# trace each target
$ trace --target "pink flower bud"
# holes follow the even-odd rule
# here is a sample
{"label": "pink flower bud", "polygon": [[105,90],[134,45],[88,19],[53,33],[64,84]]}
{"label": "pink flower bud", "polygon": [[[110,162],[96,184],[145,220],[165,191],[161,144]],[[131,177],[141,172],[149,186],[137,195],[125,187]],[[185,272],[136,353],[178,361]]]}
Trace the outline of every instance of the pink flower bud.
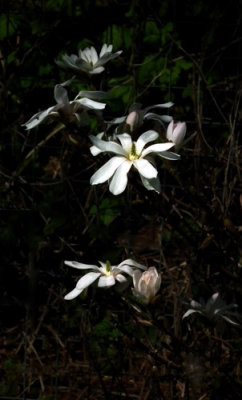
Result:
{"label": "pink flower bud", "polygon": [[169,124],[167,130],[166,136],[168,140],[174,142],[176,147],[179,147],[183,141],[183,140],[185,136],[187,127],[185,122],[179,122],[175,123],[173,119]]}
{"label": "pink flower bud", "polygon": [[126,123],[131,126],[130,127],[131,133],[134,129],[134,126],[137,124],[138,120],[138,113],[135,111],[131,111],[133,112],[130,112],[126,119]]}
{"label": "pink flower bud", "polygon": [[141,300],[145,304],[149,303],[151,299],[155,296],[160,288],[161,282],[161,276],[157,271],[155,267],[150,267],[147,271],[143,272],[143,273],[138,270],[135,270],[133,276],[133,280],[134,288],[132,289],[134,296],[135,296]]}

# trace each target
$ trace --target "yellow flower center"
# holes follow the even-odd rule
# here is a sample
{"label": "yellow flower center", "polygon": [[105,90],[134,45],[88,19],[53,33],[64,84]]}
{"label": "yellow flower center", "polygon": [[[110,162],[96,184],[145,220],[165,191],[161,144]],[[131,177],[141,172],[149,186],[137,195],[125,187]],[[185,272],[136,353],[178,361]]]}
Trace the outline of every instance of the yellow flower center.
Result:
{"label": "yellow flower center", "polygon": [[110,276],[111,274],[111,265],[109,261],[107,259],[106,264],[106,269],[105,274],[106,276]]}
{"label": "yellow flower center", "polygon": [[128,159],[131,161],[133,161],[139,158],[139,154],[137,154],[135,144],[136,143],[132,142],[130,153],[128,155]]}

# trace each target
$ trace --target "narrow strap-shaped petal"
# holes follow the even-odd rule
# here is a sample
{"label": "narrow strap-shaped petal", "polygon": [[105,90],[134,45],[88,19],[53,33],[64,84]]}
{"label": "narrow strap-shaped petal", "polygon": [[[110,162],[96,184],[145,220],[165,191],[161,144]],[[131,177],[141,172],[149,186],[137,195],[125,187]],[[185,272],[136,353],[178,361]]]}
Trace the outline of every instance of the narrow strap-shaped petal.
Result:
{"label": "narrow strap-shaped petal", "polygon": [[122,157],[114,156],[116,157],[113,157],[100,168],[94,173],[89,182],[93,185],[104,183],[106,181],[111,178],[114,173],[117,169],[117,168],[126,160]]}
{"label": "narrow strap-shaped petal", "polygon": [[135,160],[134,159],[133,164],[137,169],[141,175],[148,179],[156,178],[158,173],[157,169],[147,160],[142,158],[141,159]]}
{"label": "narrow strap-shaped petal", "polygon": [[145,108],[145,110],[146,112],[150,110],[150,109],[157,108],[169,108],[173,106],[175,104],[172,102],[166,102],[168,103],[158,104],[152,105]]}
{"label": "narrow strap-shaped petal", "polygon": [[95,136],[91,135],[89,137],[93,144],[101,150],[107,152],[109,152],[124,156],[127,154],[125,152],[121,145],[112,141],[106,141],[102,140]]}
{"label": "narrow strap-shaped petal", "polygon": [[65,300],[71,300],[75,298],[82,293],[81,292],[81,291],[76,288],[73,289],[73,290],[66,295],[64,297]]}
{"label": "narrow strap-shaped petal", "polygon": [[179,154],[167,151],[165,151],[163,152],[157,153],[157,155],[161,157],[162,158],[163,158],[174,161],[178,160],[182,157]]}
{"label": "narrow strap-shaped petal", "polygon": [[65,264],[71,267],[78,269],[84,270],[87,269],[85,270],[92,269],[98,271],[99,271],[99,267],[95,265],[93,265],[85,264],[74,261],[64,261]]}
{"label": "narrow strap-shaped petal", "polygon": [[74,104],[76,103],[81,105],[90,109],[95,109],[100,110],[104,109],[106,105],[105,103],[101,103],[84,97],[85,98],[83,98],[70,102],[71,104],[74,103]]}
{"label": "narrow strap-shaped petal", "polygon": [[127,185],[128,179],[127,175],[133,163],[125,159],[124,159],[123,163],[119,166],[114,174],[110,183],[109,188],[110,192],[114,194],[115,195],[122,193],[125,189]]}
{"label": "narrow strap-shaped petal", "polygon": [[123,148],[126,153],[129,153],[131,149],[132,144],[132,140],[130,135],[126,133],[121,134],[117,135],[117,136],[120,141]]}
{"label": "narrow strap-shaped petal", "polygon": [[175,143],[166,142],[168,143],[160,143],[154,144],[150,146],[143,150],[142,155],[142,157],[145,157],[147,154],[154,153],[162,152],[168,150],[175,145],[173,144]]}
{"label": "narrow strap-shaped petal", "polygon": [[146,144],[157,139],[159,136],[157,132],[153,130],[149,130],[141,134],[141,135],[138,139],[136,143],[136,150],[138,154],[141,153],[141,152]]}
{"label": "narrow strap-shaped petal", "polygon": [[79,279],[76,285],[76,288],[81,291],[89,286],[102,275],[101,274],[100,272],[89,272]]}
{"label": "narrow strap-shaped petal", "polygon": [[125,264],[117,268],[119,269],[119,270],[128,274],[128,275],[133,276],[134,270],[131,266]]}
{"label": "narrow strap-shaped petal", "polygon": [[118,265],[118,268],[124,265],[128,265],[134,267],[144,270],[148,269],[146,268],[148,267],[144,266],[132,259],[127,259],[123,261]]}

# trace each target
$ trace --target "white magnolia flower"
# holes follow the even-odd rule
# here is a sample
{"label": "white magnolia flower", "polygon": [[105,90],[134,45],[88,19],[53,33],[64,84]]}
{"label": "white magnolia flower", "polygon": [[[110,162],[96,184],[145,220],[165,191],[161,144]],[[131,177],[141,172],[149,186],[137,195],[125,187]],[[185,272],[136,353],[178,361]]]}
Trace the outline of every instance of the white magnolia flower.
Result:
{"label": "white magnolia flower", "polygon": [[175,123],[173,119],[169,124],[167,128],[166,138],[170,141],[174,143],[175,143],[175,147],[176,149],[179,148],[183,141],[186,134],[187,127],[185,122],[179,122]]}
{"label": "white magnolia flower", "polygon": [[79,50],[78,56],[73,54],[69,57],[66,53],[62,57],[62,61],[56,61],[57,65],[63,68],[67,69],[71,69],[77,71],[82,71],[91,74],[98,74],[104,71],[105,68],[102,66],[109,61],[119,56],[122,52],[122,50],[112,54],[112,45],[103,44],[99,56],[98,55],[96,50],[94,47],[86,48],[83,50]]}
{"label": "white magnolia flower", "polygon": [[155,297],[160,288],[161,282],[161,276],[157,271],[155,267],[149,267],[148,270],[142,273],[141,271],[137,270],[134,271],[133,277],[133,281],[134,287],[132,290],[134,296],[138,298],[141,302],[145,304],[149,303],[151,299]]}
{"label": "white magnolia flower", "polygon": [[64,297],[67,300],[71,300],[78,296],[86,288],[95,282],[97,282],[97,287],[107,288],[115,285],[116,281],[121,284],[127,282],[127,278],[125,274],[132,277],[133,276],[134,268],[138,268],[142,270],[146,270],[146,267],[142,265],[131,259],[126,259],[116,266],[111,266],[109,262],[104,263],[99,261],[101,268],[95,265],[91,265],[79,263],[74,261],[65,261],[65,264],[71,267],[76,268],[82,270],[92,270],[79,279],[74,289]]}
{"label": "white magnolia flower", "polygon": [[67,90],[64,88],[65,83],[55,85],[54,92],[54,97],[57,103],[56,105],[51,107],[46,110],[37,113],[30,118],[23,126],[25,126],[27,130],[31,129],[35,127],[41,123],[47,123],[52,121],[59,120],[65,124],[75,122],[82,123],[82,119],[86,121],[86,116],[85,114],[87,110],[103,110],[107,104],[95,101],[87,97],[92,97],[92,92],[80,92],[78,96],[80,96],[80,93],[85,93],[86,97],[69,101]]}
{"label": "white magnolia flower", "polygon": [[147,190],[154,190],[158,192],[160,191],[160,182],[158,176],[158,172],[154,165],[155,163],[153,156],[156,155],[171,160],[176,160],[180,158],[180,156],[174,153],[167,151],[175,144],[171,143],[157,143],[145,148],[146,144],[157,139],[159,135],[156,131],[150,130],[143,133],[136,142],[133,142],[131,137],[128,133],[121,134],[116,136],[120,143],[113,141],[103,141],[100,137],[90,136],[90,138],[94,146],[91,147],[91,151],[93,155],[103,152],[114,153],[115,155],[98,170],[94,173],[89,182],[94,185],[103,183],[111,178],[109,189],[115,196],[121,193],[126,189],[128,179],[127,175],[131,167],[133,166],[138,170],[143,184]]}
{"label": "white magnolia flower", "polygon": [[199,314],[203,316],[209,320],[216,323],[221,319],[233,325],[239,325],[239,322],[234,321],[234,317],[238,318],[238,314],[231,311],[231,309],[237,308],[239,306],[236,304],[227,304],[221,299],[220,295],[217,291],[208,299],[206,303],[205,303],[204,299],[200,299],[200,303],[194,300],[191,300],[189,305],[190,307],[185,313],[181,319],[184,319],[195,313]]}

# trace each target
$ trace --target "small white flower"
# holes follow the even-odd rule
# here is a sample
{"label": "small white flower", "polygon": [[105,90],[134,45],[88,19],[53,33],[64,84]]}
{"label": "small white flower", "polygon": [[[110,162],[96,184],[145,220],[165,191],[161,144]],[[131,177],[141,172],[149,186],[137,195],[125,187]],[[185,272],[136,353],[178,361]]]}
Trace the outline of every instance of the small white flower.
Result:
{"label": "small white flower", "polygon": [[127,176],[130,169],[133,165],[138,170],[143,184],[147,190],[154,190],[159,193],[160,189],[160,182],[158,176],[158,172],[154,165],[156,164],[152,156],[156,155],[171,160],[176,160],[180,158],[180,156],[174,153],[168,151],[175,143],[157,143],[145,148],[146,144],[157,139],[159,135],[156,131],[150,130],[145,132],[134,142],[129,134],[125,133],[116,136],[120,143],[113,141],[103,141],[100,137],[90,136],[90,138],[94,146],[92,146],[91,151],[93,155],[103,152],[114,153],[115,155],[98,170],[94,174],[90,180],[91,185],[95,185],[103,183],[111,178],[109,189],[112,194],[117,195],[123,192],[127,186],[128,178]]}
{"label": "small white flower", "polygon": [[[106,104],[95,101],[87,97],[92,97],[92,92],[80,92],[86,94],[86,97],[69,101],[67,90],[64,88],[65,83],[55,85],[54,92],[54,97],[57,103],[56,105],[51,107],[44,111],[39,112],[32,116],[26,123],[22,125],[28,130],[33,128],[42,123],[47,123],[51,121],[59,120],[65,124],[75,122],[82,123],[82,115],[84,113],[88,110],[102,110],[105,108]],[[96,94],[98,92],[94,92],[94,97]],[[86,119],[86,115],[83,115],[84,118]]]}
{"label": "small white flower", "polygon": [[205,317],[209,320],[216,323],[221,319],[233,325],[239,325],[239,322],[234,321],[233,317],[240,317],[237,313],[232,312],[231,309],[239,307],[237,304],[227,304],[221,299],[220,295],[217,291],[208,299],[206,303],[205,303],[204,299],[200,299],[200,303],[194,300],[191,300],[189,305],[190,307],[185,313],[182,318],[183,319],[187,318],[192,314],[197,313]]}
{"label": "small white flower", "polygon": [[62,56],[62,61],[56,61],[57,65],[63,68],[67,69],[71,69],[77,71],[82,71],[91,74],[98,74],[104,71],[105,68],[102,66],[109,61],[119,56],[122,52],[122,50],[112,54],[112,45],[103,44],[99,56],[98,55],[96,50],[93,46],[89,48],[85,48],[84,50],[79,50],[78,56],[73,54],[70,57],[66,54]]}
{"label": "small white flower", "polygon": [[99,261],[101,268],[95,265],[91,265],[79,263],[74,261],[65,261],[65,264],[71,267],[76,268],[82,270],[92,270],[79,279],[74,289],[64,297],[66,301],[67,300],[71,300],[78,296],[86,288],[95,282],[97,282],[97,287],[107,288],[115,285],[116,281],[121,284],[127,282],[127,277],[124,275],[126,274],[132,277],[133,276],[134,268],[138,268],[142,270],[146,270],[146,267],[142,265],[131,259],[127,259],[116,266],[111,266],[109,262],[104,263]]}
{"label": "small white flower", "polygon": [[170,141],[174,143],[175,143],[175,147],[176,149],[179,148],[183,141],[186,134],[187,127],[185,122],[179,122],[175,123],[173,119],[169,124],[167,129],[166,138]]}
{"label": "small white flower", "polygon": [[149,303],[152,298],[154,298],[160,288],[161,282],[161,276],[157,271],[155,267],[150,267],[147,271],[143,272],[143,273],[138,270],[135,270],[133,276],[133,280],[134,288],[132,289],[133,295],[139,299],[139,300],[145,304]]}

